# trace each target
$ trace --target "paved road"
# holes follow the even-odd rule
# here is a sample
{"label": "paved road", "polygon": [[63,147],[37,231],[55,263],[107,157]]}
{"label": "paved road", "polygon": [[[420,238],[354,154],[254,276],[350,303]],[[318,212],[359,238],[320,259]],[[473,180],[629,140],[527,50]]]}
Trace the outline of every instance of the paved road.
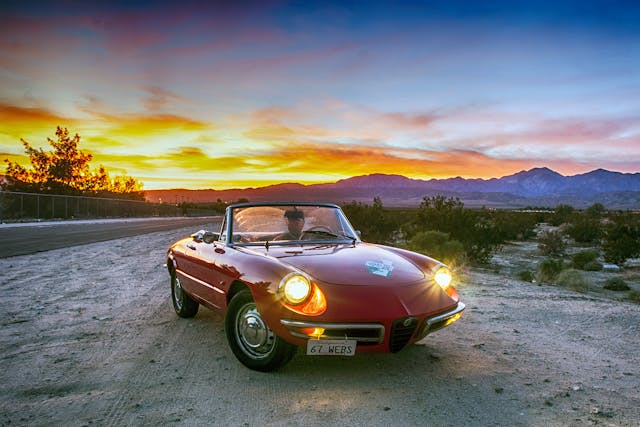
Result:
{"label": "paved road", "polygon": [[193,226],[195,231],[200,228],[218,229],[221,217],[207,217],[189,218],[180,217],[176,218],[145,218],[110,220],[98,220],[17,224],[0,224],[0,258],[29,254],[55,249],[143,234],[185,227]]}

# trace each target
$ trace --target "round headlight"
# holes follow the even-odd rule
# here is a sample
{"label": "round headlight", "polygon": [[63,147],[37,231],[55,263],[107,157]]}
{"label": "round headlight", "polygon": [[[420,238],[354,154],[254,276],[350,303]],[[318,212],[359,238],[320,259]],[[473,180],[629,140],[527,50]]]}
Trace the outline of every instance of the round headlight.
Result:
{"label": "round headlight", "polygon": [[281,284],[282,291],[287,302],[294,305],[303,303],[309,296],[312,288],[311,284],[307,278],[300,274],[294,273],[284,278]]}
{"label": "round headlight", "polygon": [[442,289],[446,289],[451,283],[452,279],[452,275],[450,271],[447,267],[441,267],[435,272],[434,279]]}

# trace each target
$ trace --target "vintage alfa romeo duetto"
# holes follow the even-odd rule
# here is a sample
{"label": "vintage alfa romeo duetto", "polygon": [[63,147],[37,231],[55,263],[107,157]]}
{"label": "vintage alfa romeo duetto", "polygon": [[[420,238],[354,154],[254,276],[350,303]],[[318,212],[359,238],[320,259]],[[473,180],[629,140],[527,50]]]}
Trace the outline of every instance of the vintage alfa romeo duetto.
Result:
{"label": "vintage alfa romeo duetto", "polygon": [[172,245],[167,253],[167,266],[170,276],[172,302],[177,314],[182,317],[195,317],[200,304],[225,313],[225,333],[232,351],[240,362],[253,370],[270,371],[280,368],[291,360],[298,347],[303,347],[308,355],[330,355],[351,356],[358,352],[396,352],[457,320],[465,308],[453,286],[451,271],[440,262],[426,256],[406,250],[363,242],[338,205],[323,203],[244,203],[228,206],[219,233],[202,230]]}

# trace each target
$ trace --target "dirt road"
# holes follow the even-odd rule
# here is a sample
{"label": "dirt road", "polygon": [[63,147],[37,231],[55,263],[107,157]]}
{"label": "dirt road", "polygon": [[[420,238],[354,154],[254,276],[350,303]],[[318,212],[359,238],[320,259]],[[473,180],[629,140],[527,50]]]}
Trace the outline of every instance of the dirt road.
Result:
{"label": "dirt road", "polygon": [[351,358],[310,358],[299,353],[282,371],[267,374],[250,371],[238,363],[226,345],[222,317],[203,308],[194,319],[179,319],[173,312],[169,297],[168,277],[162,266],[167,245],[194,230],[185,228],[26,255],[0,259],[2,306],[0,313],[0,425],[215,425],[248,426],[273,425],[626,425],[640,424],[640,306],[519,281],[480,271],[471,271],[458,287],[468,310],[459,322],[394,355],[359,354]]}

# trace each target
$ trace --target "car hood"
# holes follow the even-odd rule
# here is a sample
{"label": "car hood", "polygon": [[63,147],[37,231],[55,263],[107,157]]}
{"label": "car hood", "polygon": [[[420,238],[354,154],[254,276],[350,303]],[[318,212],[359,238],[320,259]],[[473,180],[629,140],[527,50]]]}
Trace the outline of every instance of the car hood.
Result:
{"label": "car hood", "polygon": [[273,257],[306,273],[311,277],[326,283],[352,285],[380,285],[384,286],[411,283],[424,279],[424,272],[412,262],[398,254],[382,247],[376,245],[364,243],[352,244],[333,245],[273,246],[262,252],[266,255]]}

